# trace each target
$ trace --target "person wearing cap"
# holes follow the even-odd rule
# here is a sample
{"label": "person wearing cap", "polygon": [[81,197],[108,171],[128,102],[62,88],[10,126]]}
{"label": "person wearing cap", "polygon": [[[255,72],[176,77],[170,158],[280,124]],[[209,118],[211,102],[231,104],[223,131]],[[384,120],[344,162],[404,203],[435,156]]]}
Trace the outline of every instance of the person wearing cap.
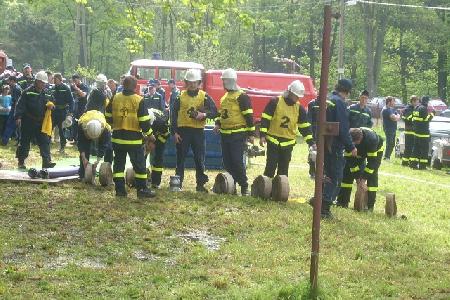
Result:
{"label": "person wearing cap", "polygon": [[[348,79],[340,79],[329,97],[327,101],[326,122],[339,122],[339,128],[338,135],[327,137],[325,141],[324,162],[324,176],[322,196],[321,217],[325,219],[333,218],[331,211],[331,207],[339,192],[342,180],[345,163],[344,157],[357,157],[357,150],[353,142],[349,132],[349,119],[347,107],[345,101],[350,94],[352,87],[352,82]],[[309,204],[314,205],[314,200],[312,197]]]}
{"label": "person wearing cap", "polygon": [[143,101],[147,109],[151,109],[152,108],[162,112],[166,111],[165,105],[165,101],[162,95],[157,92],[156,89],[156,85],[153,79],[148,82],[146,94],[145,92]]}
{"label": "person wearing cap", "polygon": [[363,90],[360,94],[359,99],[359,103],[350,105],[348,109],[349,111],[349,124],[350,128],[358,128],[363,127],[370,128],[373,126],[372,115],[371,109],[367,107],[367,103],[369,98],[369,93],[367,90]]}
{"label": "person wearing cap", "polygon": [[8,79],[8,84],[10,88],[11,100],[11,110],[9,114],[6,122],[5,129],[2,136],[2,145],[6,146],[8,143],[10,138],[14,136],[19,140],[20,133],[18,132],[21,131],[17,129],[15,118],[14,116],[17,103],[21,95],[22,91],[21,87],[17,82],[16,76],[11,75]]}
{"label": "person wearing cap", "polygon": [[132,165],[135,173],[135,182],[138,198],[151,198],[156,194],[147,187],[147,175],[144,148],[144,140],[154,142],[155,138],[151,127],[150,118],[148,111],[145,107],[142,97],[136,94],[137,80],[134,76],[125,76],[123,83],[123,91],[115,95],[108,104],[105,114],[107,121],[111,126],[113,131],[112,136],[112,142],[114,153],[113,178],[115,185],[116,197],[126,197],[127,193],[125,185],[124,173],[127,155],[129,156]]}
{"label": "person wearing cap", "polygon": [[159,93],[162,97],[165,103],[166,99],[166,93],[165,89],[161,86],[161,82],[157,79],[154,79],[153,82],[154,86],[155,84],[156,92]]}
{"label": "person wearing cap", "polygon": [[98,74],[95,80],[95,87],[91,91],[88,97],[86,107],[86,111],[95,110],[99,111],[104,113],[108,102],[107,91],[107,77],[103,74]]}
{"label": "person wearing cap", "polygon": [[[48,114],[48,110],[54,107],[52,94],[46,94],[45,86],[48,82],[46,71],[39,71],[36,75],[34,84],[24,90],[18,101],[15,113],[16,126],[20,127],[21,133],[20,142],[15,155],[18,159],[18,167],[21,169],[26,169],[24,161],[28,156],[30,148],[30,142],[34,137],[40,149],[40,154],[42,158],[42,168],[51,168],[56,165],[51,161],[50,148],[51,124],[51,115]],[[49,131],[47,126],[50,125]]]}
{"label": "person wearing cap", "polygon": [[265,108],[261,116],[260,137],[260,145],[262,146],[267,143],[267,155],[264,175],[273,179],[276,170],[278,175],[284,175],[288,176],[288,170],[293,148],[296,143],[297,132],[299,131],[310,147],[315,144],[312,136],[311,125],[308,121],[307,114],[304,108],[299,103],[300,98],[304,96],[305,89],[303,84],[300,80],[295,80],[289,85],[287,90],[279,97],[272,98]]}
{"label": "person wearing cap", "polygon": [[253,111],[250,98],[245,92],[243,92],[237,84],[237,72],[233,69],[227,69],[223,71],[221,78],[226,92],[220,101],[219,117],[216,120],[215,132],[220,132],[223,161],[224,167],[227,172],[231,174],[235,182],[239,184],[241,188],[241,193],[244,197],[249,195],[248,181],[244,158],[244,153],[247,140],[253,143],[255,131],[255,127],[253,121]]}
{"label": "person wearing cap", "polygon": [[410,103],[403,111],[401,117],[404,122],[405,149],[402,158],[402,166],[409,166],[411,157],[413,159],[413,149],[415,136],[413,126],[413,113],[419,102],[419,98],[415,95],[410,96]]}
{"label": "person wearing cap", "polygon": [[192,148],[196,172],[196,191],[203,192],[209,192],[204,186],[208,181],[208,177],[205,173],[205,168],[204,164],[205,158],[205,141],[204,128],[206,123],[206,119],[214,119],[217,115],[217,110],[213,99],[204,91],[200,89],[202,78],[200,69],[190,69],[186,72],[184,80],[186,89],[181,92],[174,102],[171,114],[171,133],[173,134],[177,153],[176,173],[180,178],[181,186],[184,178],[184,164],[186,156],[190,148]]}
{"label": "person wearing cap", "polygon": [[72,127],[72,138],[76,141],[78,134],[77,132],[78,128],[77,121],[81,115],[85,112],[86,108],[87,100],[87,96],[89,92],[88,86],[81,81],[81,76],[77,74],[72,75],[71,90],[72,94],[73,92],[73,97],[75,101],[74,106],[73,117],[74,115],[74,121]]}
{"label": "person wearing cap", "polygon": [[410,159],[410,166],[414,169],[425,170],[428,163],[428,155],[429,151],[430,135],[429,124],[433,117],[434,117],[435,111],[428,112],[428,103],[431,97],[427,96],[423,96],[421,99],[420,105],[414,110],[412,120],[413,124],[414,136],[415,136],[414,140],[413,153]]}
{"label": "person wearing cap", "polygon": [[94,110],[89,110],[81,116],[78,122],[79,129],[78,130],[78,140],[77,145],[80,156],[80,163],[79,176],[82,180],[85,174],[85,170],[90,158],[92,144],[95,143],[98,145],[96,165],[97,165],[103,157],[105,162],[112,163],[113,158],[112,155],[111,132],[111,128],[102,112]]}
{"label": "person wearing cap", "polygon": [[52,113],[52,123],[53,127],[57,127],[59,132],[60,142],[60,147],[59,152],[63,154],[66,144],[66,139],[64,131],[63,124],[69,112],[73,112],[74,100],[72,94],[69,87],[63,83],[63,78],[61,73],[55,73],[53,77],[54,77],[54,85],[52,89],[53,97],[55,100],[55,107]]}
{"label": "person wearing cap", "polygon": [[172,110],[173,104],[180,93],[180,91],[178,88],[174,79],[170,79],[169,81],[168,79],[168,85],[170,89],[170,94],[169,103],[170,111]]}
{"label": "person wearing cap", "polygon": [[397,123],[400,119],[400,115],[395,108],[395,99],[391,96],[387,96],[385,102],[385,106],[381,113],[383,120],[383,129],[385,133],[386,141],[386,147],[384,156],[383,160],[390,160],[390,157],[395,146],[396,138]]}
{"label": "person wearing cap", "polygon": [[23,91],[33,84],[34,80],[34,76],[32,72],[32,69],[30,64],[24,64],[23,69],[22,76],[18,78],[18,83],[20,86]]}

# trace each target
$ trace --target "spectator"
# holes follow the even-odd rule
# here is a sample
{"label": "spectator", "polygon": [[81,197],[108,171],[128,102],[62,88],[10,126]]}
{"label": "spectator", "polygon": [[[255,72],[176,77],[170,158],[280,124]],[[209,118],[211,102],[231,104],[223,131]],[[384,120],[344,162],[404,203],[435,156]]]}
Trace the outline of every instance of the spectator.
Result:
{"label": "spectator", "polygon": [[7,145],[10,138],[14,136],[19,141],[20,132],[17,128],[14,116],[16,106],[22,92],[22,90],[17,82],[18,81],[16,77],[11,75],[8,79],[8,83],[10,88],[11,100],[11,109],[8,118],[6,122],[5,129],[2,136],[2,145]]}
{"label": "spectator", "polygon": [[9,94],[10,88],[8,85],[6,85],[2,87],[2,93],[0,97],[0,134],[4,134],[3,133],[8,116],[11,109],[11,95]]}
{"label": "spectator", "polygon": [[389,160],[395,145],[395,141],[397,126],[397,122],[400,118],[400,116],[394,107],[395,103],[394,98],[389,95],[386,99],[386,104],[382,111],[383,129],[385,133],[386,139],[386,148],[384,158],[384,160]]}
{"label": "spectator", "polygon": [[[86,106],[87,102],[87,95],[89,91],[87,86],[81,80],[81,76],[77,74],[72,75],[71,92],[73,93],[73,97],[75,100],[73,115],[77,121],[85,111]],[[72,137],[75,141],[77,139],[78,133],[77,134],[78,125],[76,121],[72,124]]]}
{"label": "spectator", "polygon": [[107,83],[109,89],[108,93],[109,91],[108,98],[110,99],[116,94],[118,86],[117,82],[113,79],[109,79]]}

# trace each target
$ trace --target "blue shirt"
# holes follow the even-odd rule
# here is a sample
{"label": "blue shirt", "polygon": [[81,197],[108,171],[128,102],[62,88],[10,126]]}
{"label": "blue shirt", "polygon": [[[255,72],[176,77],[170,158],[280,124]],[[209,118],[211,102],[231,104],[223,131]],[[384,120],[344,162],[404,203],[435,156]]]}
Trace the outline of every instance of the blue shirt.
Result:
{"label": "blue shirt", "polygon": [[[3,108],[0,112],[0,115],[8,115],[10,110],[12,99],[10,95],[5,95],[7,96],[0,96],[0,106],[4,107]],[[8,108],[8,110],[5,109]]]}
{"label": "blue shirt", "polygon": [[396,110],[393,108],[387,107],[385,106],[382,111],[383,124],[383,128],[385,132],[395,132],[397,129],[397,122],[390,119],[391,116],[396,114]]}

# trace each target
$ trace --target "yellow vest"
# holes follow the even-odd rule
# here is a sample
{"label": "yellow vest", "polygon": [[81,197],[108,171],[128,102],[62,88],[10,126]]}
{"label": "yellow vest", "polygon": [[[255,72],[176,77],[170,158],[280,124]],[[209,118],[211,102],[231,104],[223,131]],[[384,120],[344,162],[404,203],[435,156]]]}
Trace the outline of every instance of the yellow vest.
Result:
{"label": "yellow vest", "polygon": [[220,101],[221,105],[219,112],[220,112],[220,120],[221,128],[226,129],[232,129],[241,128],[246,126],[246,122],[244,117],[240,109],[239,104],[237,100],[242,93],[242,91],[231,91],[233,92],[228,92],[222,97]]}
{"label": "yellow vest", "polygon": [[199,90],[197,96],[193,97],[189,96],[186,90],[183,90],[180,95],[180,109],[178,113],[178,117],[177,122],[178,127],[204,128],[206,120],[199,121],[190,117],[189,115],[191,111],[203,109],[204,107],[204,103],[206,94],[203,90]]}
{"label": "yellow vest", "polygon": [[139,105],[142,100],[142,97],[136,94],[126,96],[121,93],[115,95],[112,106],[113,130],[127,130],[132,131],[141,132],[141,130],[138,119],[138,111]]}
{"label": "yellow vest", "polygon": [[287,105],[284,98],[279,95],[277,107],[270,123],[270,126],[268,130],[268,135],[285,138],[293,140],[296,139],[298,128],[297,122],[298,122],[300,108],[298,102],[291,106]]}

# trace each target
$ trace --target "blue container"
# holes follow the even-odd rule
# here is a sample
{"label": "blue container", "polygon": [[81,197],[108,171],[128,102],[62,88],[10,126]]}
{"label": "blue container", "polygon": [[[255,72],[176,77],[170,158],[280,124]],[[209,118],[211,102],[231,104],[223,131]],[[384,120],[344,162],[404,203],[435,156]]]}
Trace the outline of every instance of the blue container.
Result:
{"label": "blue container", "polygon": [[[221,146],[220,135],[213,132],[214,126],[208,125],[204,129],[205,135],[205,169],[211,169],[218,170],[223,169],[222,155]],[[165,149],[164,156],[164,164],[166,168],[176,168],[176,149],[175,144],[172,137],[170,137],[167,142]],[[189,150],[185,162],[185,168],[195,168],[192,150]]]}

